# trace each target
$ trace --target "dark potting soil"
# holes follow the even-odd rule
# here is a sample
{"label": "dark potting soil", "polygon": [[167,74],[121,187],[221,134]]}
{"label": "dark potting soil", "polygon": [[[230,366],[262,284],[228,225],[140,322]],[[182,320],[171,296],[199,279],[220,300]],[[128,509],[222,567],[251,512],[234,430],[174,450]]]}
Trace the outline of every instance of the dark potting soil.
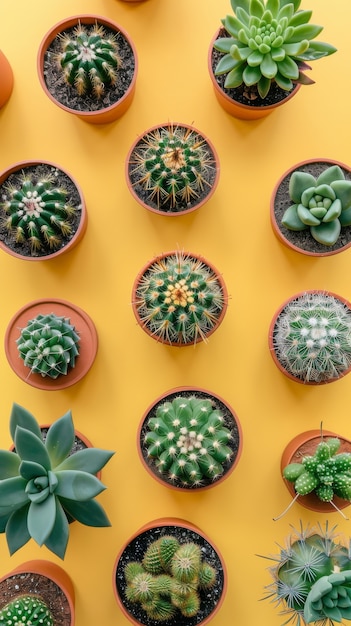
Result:
{"label": "dark potting soil", "polygon": [[68,600],[60,587],[53,581],[45,576],[29,572],[24,573],[19,573],[9,577],[0,583],[0,609],[4,607],[7,603],[23,594],[27,594],[36,596],[44,600],[51,612],[53,617],[55,626],[69,626],[71,622],[71,614]]}
{"label": "dark potting soil", "polygon": [[[62,239],[61,246],[52,250],[54,252],[65,247],[75,234],[80,224],[82,211],[81,199],[78,191],[72,179],[61,170],[48,164],[42,164],[26,166],[9,175],[5,181],[0,186],[0,200],[3,201],[7,196],[6,188],[10,185],[16,187],[20,187],[23,173],[30,175],[34,183],[40,178],[52,175],[55,180],[55,186],[65,188],[68,192],[67,199],[67,203],[76,208],[75,214],[66,219],[71,223],[72,233],[66,236],[61,235]],[[50,257],[50,250],[46,249],[39,250],[32,253],[30,244],[27,240],[20,243],[16,243],[14,233],[8,231],[4,224],[4,220],[6,213],[1,208],[0,231],[0,239],[4,245],[18,254],[29,257]]]}
{"label": "dark potting soil", "polygon": [[[288,229],[282,225],[282,219],[285,212],[293,203],[290,198],[289,193],[289,184],[292,172],[278,185],[274,203],[274,216],[279,229],[282,235],[288,242],[304,251],[319,254],[329,252],[336,251],[345,246],[351,241],[351,226],[342,227],[340,235],[336,243],[332,246],[326,246],[316,241],[312,236],[309,228],[303,231],[293,231]],[[319,161],[303,165],[296,168],[296,171],[302,171],[307,172],[317,177],[325,170],[332,165],[332,163],[323,161]],[[351,181],[351,175],[349,171],[341,167],[346,179]]]}
{"label": "dark potting soil", "polygon": [[[117,73],[117,80],[115,85],[105,86],[105,91],[102,97],[98,99],[88,94],[81,96],[77,94],[75,88],[66,83],[64,80],[62,71],[55,58],[57,54],[61,52],[61,48],[60,37],[57,36],[51,43],[46,52],[44,57],[43,70],[44,79],[51,96],[63,105],[73,110],[86,112],[93,111],[99,111],[112,105],[122,98],[128,89],[133,79],[135,68],[135,59],[132,48],[127,40],[121,32],[110,29],[104,23],[103,27],[106,34],[117,35],[118,53],[120,61],[120,66]],[[61,32],[60,35],[70,35],[76,27],[72,27]]]}
{"label": "dark potting soil", "polygon": [[[156,477],[162,480],[167,484],[191,491],[195,491],[219,481],[230,469],[235,462],[239,450],[240,440],[239,429],[234,415],[224,403],[219,399],[205,392],[200,392],[196,390],[187,390],[170,394],[155,404],[145,418],[140,433],[140,449],[145,462]],[[212,402],[213,408],[221,411],[224,420],[222,425],[230,430],[232,437],[226,444],[232,451],[232,457],[223,463],[224,472],[214,480],[208,479],[204,479],[200,486],[194,486],[184,485],[179,479],[171,480],[167,478],[167,474],[162,474],[158,471],[155,460],[147,455],[147,449],[143,444],[146,434],[149,430],[147,424],[150,418],[155,416],[158,407],[166,402],[170,402],[177,397],[183,397],[187,398],[192,397],[208,399]]]}
{"label": "dark potting soil", "polygon": [[[121,555],[117,566],[115,582],[118,594],[126,609],[131,615],[135,619],[145,626],[159,626],[163,624],[167,626],[196,626],[211,614],[220,600],[223,591],[224,581],[224,573],[220,557],[211,545],[199,534],[186,528],[166,525],[144,531],[128,544]],[[135,561],[141,561],[149,545],[164,535],[171,535],[177,537],[179,543],[194,542],[200,546],[202,558],[215,568],[217,572],[216,582],[212,588],[200,592],[201,605],[197,615],[193,617],[184,618],[179,611],[169,620],[160,621],[149,618],[139,603],[133,603],[128,601],[125,596],[126,583],[124,574],[124,570],[128,562]]]}

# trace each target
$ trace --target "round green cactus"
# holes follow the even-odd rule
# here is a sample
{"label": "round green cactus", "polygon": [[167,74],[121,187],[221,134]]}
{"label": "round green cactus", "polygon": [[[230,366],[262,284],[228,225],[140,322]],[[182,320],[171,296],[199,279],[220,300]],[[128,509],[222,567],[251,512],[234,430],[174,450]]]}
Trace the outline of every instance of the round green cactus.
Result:
{"label": "round green cactus", "polygon": [[8,626],[53,626],[54,622],[53,617],[46,603],[39,597],[32,595],[22,595],[9,602],[0,611],[0,624]]}
{"label": "round green cactus", "polygon": [[19,354],[24,361],[24,365],[30,368],[31,373],[35,373],[40,374],[43,378],[47,376],[54,379],[62,375],[66,375],[71,368],[74,368],[76,358],[79,354],[79,336],[69,319],[52,313],[50,314],[40,314],[36,317],[28,322],[26,327],[21,330],[20,336],[16,341]]}
{"label": "round green cactus", "polygon": [[228,34],[226,37],[219,37],[214,44],[215,49],[224,54],[215,68],[215,75],[226,74],[224,86],[227,89],[239,87],[244,84],[248,87],[255,87],[260,97],[264,99],[270,91],[271,86],[274,82],[284,91],[291,91],[296,83],[309,84],[313,82],[303,72],[310,68],[306,63],[334,53],[337,49],[326,43],[314,40],[324,27],[308,23],[313,11],[298,10],[301,0],[230,0],[235,15],[228,15],[222,22]]}
{"label": "round green cactus", "polygon": [[323,171],[317,179],[306,171],[293,171],[289,183],[289,196],[294,203],[285,212],[282,219],[282,224],[287,228],[294,231],[301,231],[309,228],[313,238],[320,243],[329,246],[335,244],[339,237],[342,227],[351,225],[351,180],[346,180],[342,169],[335,164]]}
{"label": "round green cactus", "polygon": [[120,63],[118,52],[117,38],[115,34],[107,34],[104,27],[96,23],[91,26],[79,24],[72,33],[59,35],[62,50],[57,56],[57,60],[62,70],[65,81],[74,87],[79,95],[90,94],[100,100],[107,86],[116,84],[117,72]]}

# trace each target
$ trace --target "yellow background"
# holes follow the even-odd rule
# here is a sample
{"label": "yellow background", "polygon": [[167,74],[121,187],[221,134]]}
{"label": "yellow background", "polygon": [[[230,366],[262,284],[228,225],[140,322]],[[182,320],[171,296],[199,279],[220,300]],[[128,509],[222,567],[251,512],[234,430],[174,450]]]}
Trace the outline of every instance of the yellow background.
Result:
{"label": "yellow background", "polygon": [[[95,446],[117,450],[101,477],[108,488],[99,498],[111,519],[112,528],[94,529],[73,523],[65,562],[57,561],[70,573],[76,588],[76,625],[129,624],[115,603],[111,580],[115,556],[128,537],[149,520],[170,515],[189,519],[206,532],[222,553],[228,569],[228,593],[221,609],[212,625],[279,626],[283,621],[269,602],[259,602],[264,585],[270,583],[266,562],[255,555],[274,553],[293,525],[326,520],[296,504],[282,521],[271,521],[291,500],[280,476],[280,455],[287,442],[300,432],[320,426],[350,437],[349,413],[351,375],[333,384],[310,388],[290,381],[277,370],[267,348],[267,331],[273,313],[286,298],[303,289],[325,288],[351,299],[350,251],[320,260],[288,251],[274,238],[269,219],[269,204],[272,187],[284,170],[300,160],[324,156],[350,164],[350,0],[305,0],[303,8],[313,10],[312,23],[325,25],[320,39],[336,45],[338,53],[314,63],[310,74],[317,84],[301,88],[295,99],[263,120],[254,122],[235,121],[218,106],[207,71],[208,44],[230,7],[229,0],[151,0],[134,4],[115,0],[2,0],[0,6],[1,47],[14,69],[15,87],[8,105],[0,111],[0,169],[25,159],[48,159],[69,170],[83,188],[89,216],[87,234],[77,248],[61,259],[36,263],[17,260],[1,251],[0,264],[1,280],[0,333],[3,337],[11,316],[28,301],[46,296],[68,299],[85,309],[95,322],[99,336],[99,351],[92,369],[80,383],[64,391],[43,392],[18,379],[8,364],[2,347],[0,354],[1,390],[0,448],[9,447],[8,417],[14,401],[32,411],[41,423],[52,421],[71,408],[76,428],[87,435]],[[136,428],[145,409],[160,394],[178,385],[199,385],[224,397],[237,412],[243,431],[243,454],[235,471],[225,483],[202,493],[176,493],[150,479],[139,461],[136,446]],[[43,35],[54,23],[68,16],[90,12],[103,15],[120,24],[134,40],[139,60],[136,96],[129,111],[116,123],[99,127],[79,120],[55,106],[41,90],[36,71],[36,54]],[[157,254],[177,247],[206,256],[223,274],[231,298],[226,317],[207,345],[181,349],[166,347],[150,339],[136,324],[130,305],[132,281],[143,264]],[[215,143],[221,163],[220,183],[212,199],[196,213],[175,218],[154,215],[139,206],[130,195],[124,179],[124,159],[135,138],[149,127],[167,121],[192,123]],[[57,558],[32,542],[10,558],[4,534],[0,538],[0,575],[29,558]],[[348,534],[351,524],[333,512],[327,519]]]}

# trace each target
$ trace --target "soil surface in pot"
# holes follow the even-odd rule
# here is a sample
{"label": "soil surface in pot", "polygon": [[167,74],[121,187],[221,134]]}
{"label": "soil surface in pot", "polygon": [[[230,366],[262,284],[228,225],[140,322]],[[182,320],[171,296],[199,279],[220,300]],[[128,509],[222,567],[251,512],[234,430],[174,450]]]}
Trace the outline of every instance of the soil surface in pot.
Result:
{"label": "soil surface in pot", "polygon": [[[305,251],[319,254],[329,252],[336,251],[345,246],[351,241],[351,226],[342,227],[340,235],[336,243],[331,246],[324,245],[316,241],[312,236],[309,228],[302,231],[293,231],[288,229],[282,225],[282,219],[285,212],[293,203],[289,195],[289,184],[292,172],[288,176],[286,176],[277,189],[276,196],[274,202],[274,213],[276,222],[284,238],[293,245]],[[315,163],[310,163],[297,167],[295,171],[309,172],[312,176],[317,177],[325,170],[332,165],[332,163],[323,161],[318,161]],[[345,180],[351,180],[351,175],[349,171],[340,166],[345,176]]]}
{"label": "soil surface in pot", "polygon": [[[194,491],[202,487],[215,484],[219,480],[229,471],[236,459],[240,444],[240,438],[239,429],[235,417],[226,405],[219,399],[209,394],[195,390],[183,391],[170,394],[155,404],[152,409],[145,418],[140,434],[140,449],[145,462],[151,471],[156,477],[173,486],[180,487],[189,491]],[[190,397],[203,398],[211,400],[214,409],[220,410],[224,418],[223,425],[231,431],[232,437],[226,444],[232,451],[232,458],[223,463],[224,472],[214,480],[208,479],[203,481],[200,486],[193,486],[185,485],[179,480],[167,480],[167,474],[161,474],[158,470],[154,458],[148,456],[146,447],[142,444],[149,429],[147,427],[147,423],[150,418],[155,415],[158,407],[166,402],[170,402],[177,397]]]}
{"label": "soil surface in pot", "polygon": [[[178,626],[182,624],[189,626],[195,626],[207,618],[214,609],[220,600],[222,594],[224,583],[224,574],[220,558],[212,546],[200,535],[193,531],[186,528],[174,526],[161,526],[143,532],[130,542],[123,552],[117,565],[115,582],[118,593],[125,607],[132,617],[145,626],[159,626],[163,624],[167,626]],[[217,578],[213,587],[200,593],[201,603],[200,608],[196,616],[187,618],[183,618],[179,612],[171,619],[165,621],[153,620],[147,616],[145,612],[138,603],[130,603],[125,597],[126,582],[124,575],[124,569],[128,562],[135,561],[141,561],[148,545],[165,535],[171,535],[177,537],[179,543],[194,542],[200,546],[201,550],[202,558],[212,565],[217,571]]]}
{"label": "soil surface in pot", "polygon": [[[99,99],[87,94],[83,96],[79,96],[74,87],[69,85],[64,81],[62,71],[54,57],[61,51],[60,37],[56,37],[47,49],[45,53],[43,65],[43,72],[44,78],[47,88],[53,97],[63,105],[73,110],[86,112],[102,110],[112,105],[122,98],[128,89],[133,79],[135,68],[135,60],[132,48],[127,40],[121,32],[110,29],[107,25],[102,24],[106,34],[117,35],[118,53],[120,61],[120,66],[117,73],[117,80],[115,85],[106,86],[103,96]],[[69,35],[76,29],[74,27],[61,31],[60,36]]]}
{"label": "soil surface in pot", "polygon": [[37,596],[43,599],[48,606],[53,616],[55,626],[68,626],[71,622],[71,614],[68,600],[60,587],[51,579],[35,573],[28,572],[26,573],[19,573],[9,577],[0,583],[0,610],[9,602],[14,599],[20,594],[27,594]]}
{"label": "soil surface in pot", "polygon": [[[80,224],[82,211],[80,195],[72,179],[61,170],[49,164],[42,164],[26,166],[9,175],[5,181],[0,186],[0,199],[3,200],[3,196],[6,195],[6,188],[10,185],[17,187],[21,186],[22,177],[24,172],[32,177],[33,183],[37,182],[38,179],[50,175],[54,177],[55,182],[55,186],[64,188],[68,191],[67,202],[76,209],[73,215],[69,219],[72,230],[70,234],[66,236],[62,236],[61,246],[51,250],[52,254],[65,247],[74,236]],[[30,243],[26,240],[22,242],[16,242],[13,233],[9,232],[5,226],[3,217],[7,214],[2,209],[0,223],[0,239],[6,247],[23,256],[32,257],[50,257],[50,249],[44,249],[38,250],[32,253]]]}

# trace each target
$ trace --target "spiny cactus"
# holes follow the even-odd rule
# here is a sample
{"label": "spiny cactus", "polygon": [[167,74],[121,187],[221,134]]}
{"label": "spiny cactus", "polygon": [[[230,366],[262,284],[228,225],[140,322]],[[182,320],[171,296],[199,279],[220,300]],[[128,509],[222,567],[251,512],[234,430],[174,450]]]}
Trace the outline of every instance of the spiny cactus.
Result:
{"label": "spiny cactus", "polygon": [[133,603],[139,603],[150,619],[164,621],[176,615],[178,609],[184,618],[194,617],[199,612],[201,601],[199,592],[203,589],[210,589],[215,583],[217,574],[215,569],[207,562],[202,559],[200,546],[193,542],[179,543],[177,539],[172,536],[165,535],[148,545],[141,562],[129,562],[126,566],[124,572],[127,584],[126,591],[126,598]]}
{"label": "spiny cactus", "polygon": [[130,174],[134,186],[139,186],[147,192],[147,201],[152,207],[155,203],[158,210],[166,212],[176,212],[184,210],[199,202],[204,191],[210,192],[211,187],[210,178],[216,166],[215,160],[206,140],[193,129],[187,127],[170,124],[152,130],[144,136],[133,151],[130,163]]}
{"label": "spiny cactus", "polygon": [[157,340],[174,345],[183,345],[194,344],[202,340],[206,341],[206,337],[215,329],[225,312],[226,306],[224,286],[218,274],[206,262],[195,256],[179,252],[175,252],[158,258],[152,262],[139,278],[135,289],[133,305],[136,316],[146,330]]}
{"label": "spiny cactus", "polygon": [[57,60],[62,70],[65,81],[74,87],[79,95],[91,94],[99,100],[102,96],[107,86],[116,84],[117,73],[120,63],[118,52],[118,47],[115,34],[107,34],[103,26],[96,23],[92,26],[79,24],[72,33],[59,35],[62,50],[57,56]]}
{"label": "spiny cactus", "polygon": [[0,624],[3,624],[7,626],[53,626],[54,622],[53,617],[46,603],[39,597],[31,595],[22,595],[7,603],[0,611]]}
{"label": "spiny cactus", "polygon": [[33,319],[28,321],[27,326],[21,330],[20,336],[16,341],[20,357],[24,360],[24,365],[30,368],[31,373],[39,373],[43,378],[47,376],[54,379],[62,375],[66,375],[70,369],[74,368],[76,358],[79,354],[79,336],[75,329],[68,318],[53,314],[40,314]]}
{"label": "spiny cactus", "polygon": [[2,220],[5,227],[14,237],[15,242],[20,243],[28,241],[32,255],[42,250],[48,253],[60,247],[63,242],[67,241],[72,232],[72,220],[78,209],[68,201],[68,190],[63,187],[56,187],[54,173],[37,177],[33,174],[23,171],[21,175],[19,184],[9,183],[3,186],[5,191],[0,202],[0,207],[4,215]]}
{"label": "spiny cactus", "polygon": [[351,363],[351,311],[346,304],[333,295],[326,292],[306,292],[287,304],[276,320],[273,332],[273,348],[277,359],[286,371],[303,382],[320,383],[334,380],[347,373]]}
{"label": "spiny cactus", "polygon": [[233,454],[232,448],[227,445],[233,437],[232,432],[225,426],[223,414],[219,409],[214,408],[212,402],[208,399],[179,396],[170,402],[166,401],[157,407],[155,415],[150,417],[145,424],[146,430],[144,441],[147,451],[147,455],[153,459],[160,476],[166,476],[175,484],[179,486],[201,486],[204,482],[213,481],[223,474],[225,463],[229,461]]}
{"label": "spiny cactus", "polygon": [[303,528],[302,523],[300,531],[295,530],[287,539],[287,547],[282,547],[278,555],[266,557],[276,563],[269,570],[274,582],[265,587],[265,597],[282,609],[280,613],[288,619],[284,623],[293,623],[297,626],[316,622],[322,626],[331,626],[344,620],[351,620],[351,545],[345,543],[342,537],[335,533],[336,525],[329,531],[327,522],[324,530],[319,524],[317,528]]}
{"label": "spiny cactus", "polygon": [[294,203],[285,212],[282,219],[282,224],[287,228],[294,231],[301,231],[309,228],[312,236],[315,240],[327,246],[332,246],[338,240],[342,227],[351,225],[351,181],[346,179],[342,170],[338,165],[333,165],[322,172],[317,179],[308,172],[300,171],[294,171],[290,177],[289,186],[289,196]]}

